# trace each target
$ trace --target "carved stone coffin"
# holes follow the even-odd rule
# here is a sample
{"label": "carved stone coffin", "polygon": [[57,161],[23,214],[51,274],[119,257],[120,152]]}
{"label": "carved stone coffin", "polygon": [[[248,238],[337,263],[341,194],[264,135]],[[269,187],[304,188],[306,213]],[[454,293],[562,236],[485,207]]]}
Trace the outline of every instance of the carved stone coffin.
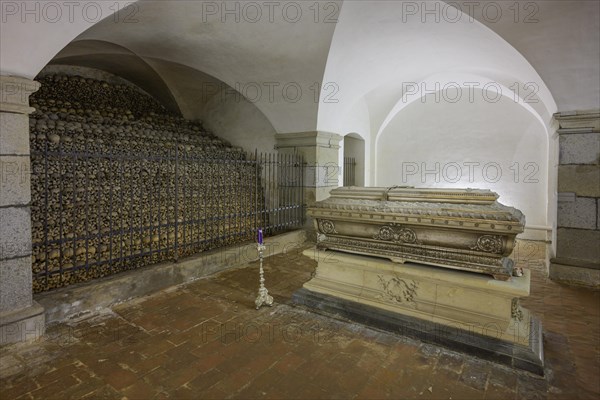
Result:
{"label": "carved stone coffin", "polygon": [[343,187],[332,190],[330,198],[316,203],[308,209],[308,215],[312,217],[318,234],[318,248],[382,257],[401,263],[408,261],[492,275],[495,279],[508,280],[512,276],[513,262],[509,257],[513,249],[516,236],[524,231],[525,217],[519,210],[497,203],[498,195],[488,190],[468,189],[423,189],[396,187],[388,188],[375,188]]}

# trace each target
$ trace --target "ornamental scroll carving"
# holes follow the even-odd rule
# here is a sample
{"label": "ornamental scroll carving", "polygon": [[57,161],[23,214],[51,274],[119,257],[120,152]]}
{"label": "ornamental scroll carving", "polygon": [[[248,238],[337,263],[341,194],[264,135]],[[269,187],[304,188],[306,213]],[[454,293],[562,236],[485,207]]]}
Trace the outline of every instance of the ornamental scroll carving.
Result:
{"label": "ornamental scroll carving", "polygon": [[417,239],[416,233],[412,230],[401,226],[389,225],[385,225],[380,228],[377,234],[372,237],[375,239],[385,241],[389,241],[399,243],[408,243],[412,244],[419,243]]}
{"label": "ornamental scroll carving", "polygon": [[338,233],[335,228],[335,224],[332,221],[328,220],[319,220],[319,227],[322,233],[327,234],[331,234]]}
{"label": "ornamental scroll carving", "polygon": [[500,254],[503,252],[503,244],[502,237],[497,235],[483,235],[478,238],[476,245],[471,247],[472,250],[476,250],[489,253]]}
{"label": "ornamental scroll carving", "polygon": [[498,266],[502,265],[500,260],[491,256],[476,256],[471,254],[465,255],[458,253],[452,253],[441,250],[434,250],[421,247],[415,247],[398,249],[397,245],[373,242],[367,242],[356,240],[333,237],[326,237],[322,242],[326,249],[329,244],[331,249],[339,249],[339,248],[351,250],[364,249],[368,252],[386,256],[400,257],[404,254],[409,255],[411,260],[422,262],[429,258],[442,259],[459,262],[474,262],[487,265]]}

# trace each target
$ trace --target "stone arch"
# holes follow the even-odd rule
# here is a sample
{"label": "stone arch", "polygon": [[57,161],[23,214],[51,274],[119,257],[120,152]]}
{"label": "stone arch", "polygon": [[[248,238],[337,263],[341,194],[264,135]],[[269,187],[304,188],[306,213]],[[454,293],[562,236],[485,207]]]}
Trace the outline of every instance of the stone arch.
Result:
{"label": "stone arch", "polygon": [[[161,60],[194,69],[218,79],[243,94],[257,88],[262,93],[253,103],[266,117],[277,133],[307,132],[315,130],[322,77],[335,24],[322,22],[316,23],[310,16],[312,3],[297,3],[305,17],[298,21],[290,20],[280,9],[274,15],[274,20],[266,23],[253,23],[246,21],[237,21],[237,16],[225,16],[220,13],[208,13],[203,2],[142,2],[138,1],[96,2],[87,1],[76,6],[73,20],[66,23],[50,23],[46,21],[22,23],[19,14],[2,24],[2,73],[16,75],[31,79],[66,46],[73,41],[94,40],[112,43],[128,49],[144,60]],[[98,2],[102,19],[94,20],[82,16],[77,7],[91,7]],[[225,2],[216,2],[215,7],[225,7]],[[7,37],[19,38],[18,43],[9,41]],[[341,9],[341,1],[334,1],[336,7]],[[122,12],[126,6],[130,7],[129,12]],[[24,45],[28,51],[22,51]]]}
{"label": "stone arch", "polygon": [[425,101],[413,101],[403,106],[394,116],[376,138],[376,184],[385,186],[392,185],[404,185],[422,187],[466,187],[490,189],[500,194],[500,200],[521,209],[527,217],[528,229],[525,238],[545,240],[553,222],[549,200],[552,187],[551,176],[553,165],[550,161],[552,155],[547,127],[531,112],[509,96],[504,96],[496,103],[489,103],[482,100],[471,102],[466,99],[451,105],[438,102],[432,96]]}
{"label": "stone arch", "polygon": [[64,48],[50,61],[49,65],[71,65],[98,69],[119,76],[136,85],[159,101],[164,107],[181,115],[182,111],[171,90],[159,72],[146,60],[127,48],[110,42],[95,40],[75,40]]}
{"label": "stone arch", "polygon": [[[524,111],[546,133],[540,140],[546,155],[545,164],[550,165],[543,179],[549,185],[542,202],[548,204],[543,229],[552,224],[555,217],[552,210],[555,199],[556,151],[553,137],[552,117],[558,108],[552,94],[540,75],[519,50],[488,26],[465,14],[458,20],[451,23],[447,21],[429,22],[420,18],[406,18],[400,2],[377,1],[366,4],[358,2],[345,2],[333,39],[325,73],[324,82],[334,81],[343,89],[338,102],[320,104],[318,130],[333,132],[351,132],[357,130],[352,126],[369,126],[369,168],[370,184],[380,184],[376,179],[380,135],[397,115],[423,97],[417,92],[414,98],[404,102],[406,83],[425,84],[430,91],[435,82],[460,82],[462,88],[466,82],[493,82],[503,93],[502,99],[514,96],[517,105],[512,109]],[[529,103],[523,87],[529,84],[536,84],[538,103]],[[363,103],[363,113],[356,113],[358,103]],[[521,89],[516,95],[510,87]]]}
{"label": "stone arch", "polygon": [[[463,92],[467,89],[469,97],[473,96],[472,92],[480,90],[473,87],[475,83],[481,88],[485,88],[487,82],[493,83],[492,89],[496,90],[492,101],[497,101],[501,96],[510,99],[520,106],[533,116],[544,128],[547,138],[545,145],[548,151],[549,165],[554,165],[556,161],[548,146],[552,136],[551,124],[552,114],[548,111],[548,107],[536,97],[532,98],[533,104],[527,101],[528,95],[516,92],[497,79],[491,79],[484,76],[471,74],[437,74],[419,82],[403,88],[402,95],[386,116],[373,138],[374,142],[373,148],[375,152],[378,147],[379,139],[383,131],[387,128],[389,124],[402,110],[413,102],[422,100],[425,95],[432,94],[436,95],[436,101],[440,99],[447,102],[452,103],[452,99],[445,99],[442,91],[435,91],[431,93],[425,88],[445,87],[450,84],[452,88]],[[371,158],[375,176],[377,175],[377,154],[375,153]],[[522,87],[528,85],[517,81],[515,85]],[[480,91],[486,97],[484,90]],[[555,103],[549,106],[555,108]],[[487,101],[491,101],[488,96]]]}
{"label": "stone arch", "polygon": [[15,4],[15,8],[10,10],[5,16],[3,36],[13,38],[2,42],[3,61],[2,66],[2,73],[8,75],[16,75],[32,79],[64,48],[84,32],[104,21],[111,21],[116,23],[127,18],[130,14],[131,10],[135,11],[138,6],[138,0],[127,1],[119,0],[112,2],[96,2],[85,0],[85,1],[71,4],[59,9],[60,16],[58,20],[44,18],[43,4],[36,4],[32,13],[27,14],[24,4]]}
{"label": "stone arch", "polygon": [[143,57],[123,46],[105,41],[89,39],[78,39],[68,45],[51,61],[49,65],[73,65],[99,69],[119,76],[131,82],[154,97],[168,109],[175,111],[190,120],[201,120],[209,130],[233,144],[248,150],[271,151],[274,145],[275,130],[264,114],[250,101],[245,98],[233,88],[213,76],[185,65],[158,58]]}

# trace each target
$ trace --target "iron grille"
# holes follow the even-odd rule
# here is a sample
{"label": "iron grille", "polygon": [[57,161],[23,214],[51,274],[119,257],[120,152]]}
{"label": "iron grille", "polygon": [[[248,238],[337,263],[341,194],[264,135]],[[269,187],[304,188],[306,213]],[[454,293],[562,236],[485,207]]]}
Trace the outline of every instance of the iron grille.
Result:
{"label": "iron grille", "polygon": [[344,173],[343,180],[344,186],[355,186],[356,180],[355,182],[356,166],[356,161],[354,157],[344,157]]}
{"label": "iron grille", "polygon": [[303,180],[305,167],[301,156],[293,155],[234,152],[226,157],[220,152],[198,156],[185,150],[185,145],[176,144],[170,149],[133,154],[114,145],[108,145],[109,152],[99,151],[86,141],[83,152],[63,147],[63,143],[53,144],[46,141],[42,151],[32,151],[32,186],[33,290],[39,292],[169,260],[175,260],[215,248],[255,240],[257,228],[262,228],[267,236],[302,227],[304,220]]}

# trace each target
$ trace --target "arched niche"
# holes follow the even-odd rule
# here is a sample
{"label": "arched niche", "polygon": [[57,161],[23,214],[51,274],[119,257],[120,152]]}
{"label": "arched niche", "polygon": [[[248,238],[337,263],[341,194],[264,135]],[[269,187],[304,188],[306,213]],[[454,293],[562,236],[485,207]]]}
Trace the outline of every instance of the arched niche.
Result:
{"label": "arched niche", "polygon": [[471,102],[468,96],[456,102],[436,101],[436,96],[427,96],[406,106],[394,116],[377,140],[376,155],[376,184],[380,186],[404,185],[420,187],[458,188],[463,187],[489,189],[499,193],[501,202],[521,209],[526,216],[528,229],[525,238],[545,239],[551,224],[548,217],[548,167],[549,139],[545,128],[533,114],[509,97],[503,96],[496,102],[488,102],[480,90]]}
{"label": "arched niche", "polygon": [[[343,145],[343,152],[344,166],[343,171],[344,183],[345,187],[348,180],[352,181],[352,186],[365,186],[365,140],[357,133],[350,133],[344,136]],[[352,160],[353,165],[347,162],[348,158]],[[352,170],[348,172],[347,168],[351,168]]]}

